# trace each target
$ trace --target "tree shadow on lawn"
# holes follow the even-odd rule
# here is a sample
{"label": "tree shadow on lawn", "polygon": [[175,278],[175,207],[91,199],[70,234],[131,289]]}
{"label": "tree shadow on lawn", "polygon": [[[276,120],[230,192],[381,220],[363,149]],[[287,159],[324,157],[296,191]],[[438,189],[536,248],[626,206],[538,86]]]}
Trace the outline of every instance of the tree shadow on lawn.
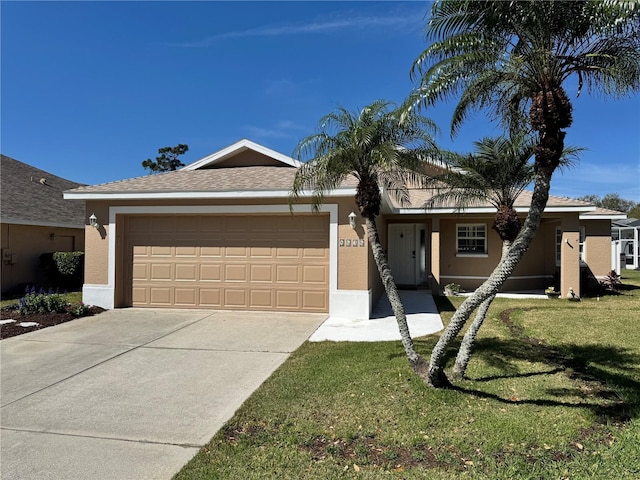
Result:
{"label": "tree shadow on lawn", "polygon": [[[580,345],[568,343],[550,346],[538,340],[527,337],[520,337],[511,339],[486,338],[476,341],[474,356],[494,368],[504,371],[505,375],[496,375],[469,379],[480,384],[505,378],[523,378],[546,375],[552,375],[562,372],[575,384],[575,388],[546,388],[545,393],[552,396],[565,397],[569,395],[585,399],[583,402],[569,402],[547,399],[520,399],[515,401],[511,398],[504,398],[482,390],[455,385],[452,389],[509,404],[517,403],[544,406],[557,406],[590,408],[603,424],[609,421],[625,422],[640,415],[640,382],[636,380],[640,359],[640,355],[626,348],[597,344]],[[549,366],[550,370],[522,373],[513,359],[517,359]],[[595,398],[593,402],[587,400]]]}
{"label": "tree shadow on lawn", "polygon": [[[626,422],[633,418],[640,417],[640,383],[637,379],[640,374],[640,355],[631,349],[602,344],[581,344],[565,343],[551,346],[540,340],[526,336],[521,329],[510,327],[513,338],[481,338],[475,342],[473,357],[494,369],[505,373],[468,379],[479,387],[455,385],[451,389],[461,392],[507,404],[528,404],[540,406],[557,406],[573,408],[586,408],[592,411],[600,423],[617,422]],[[562,372],[576,386],[567,388],[545,388],[546,396],[556,396],[558,400],[546,398],[522,399],[505,398],[482,389],[482,385],[497,380],[512,378],[529,378],[555,375]],[[434,335],[413,340],[418,351],[431,351],[437,339]],[[461,342],[458,338],[445,353],[444,365],[452,366]],[[515,359],[548,366],[542,370],[522,372]],[[405,356],[400,344],[397,353],[391,354],[389,358]],[[584,401],[564,401],[559,399],[568,395]]]}

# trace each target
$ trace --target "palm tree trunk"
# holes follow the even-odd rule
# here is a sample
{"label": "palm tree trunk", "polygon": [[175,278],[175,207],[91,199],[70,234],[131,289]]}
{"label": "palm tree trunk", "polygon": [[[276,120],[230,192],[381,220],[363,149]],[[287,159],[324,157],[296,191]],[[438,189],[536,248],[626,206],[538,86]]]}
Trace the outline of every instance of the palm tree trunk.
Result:
{"label": "palm tree trunk", "polygon": [[400,296],[389,266],[386,255],[380,241],[376,222],[374,218],[365,217],[368,238],[381,280],[395,316],[399,329],[403,346],[409,362],[413,370],[421,376],[426,376],[427,368],[427,364],[423,357],[416,352],[409,330],[407,322],[406,315]]}
{"label": "palm tree trunk", "polygon": [[481,303],[477,311],[475,319],[469,327],[462,340],[455,362],[453,370],[453,375],[458,377],[465,378],[466,370],[470,360],[472,348],[475,342],[477,334],[485,319],[487,312],[496,295],[492,295]]}
{"label": "palm tree trunk", "polygon": [[[521,231],[506,254],[502,258],[488,279],[470,296],[459,307],[434,348],[431,355],[427,380],[428,385],[438,388],[447,387],[451,385],[445,373],[443,364],[446,352],[468,320],[475,309],[486,300],[497,293],[500,288],[513,272],[532,242],[539,227],[543,211],[548,201],[551,176],[553,169],[543,168],[536,168],[534,189],[530,209]],[[560,155],[562,151],[562,144],[559,153]]]}
{"label": "palm tree trunk", "polygon": [[[496,296],[492,295],[484,300],[477,310],[475,319],[469,327],[462,340],[456,359],[453,370],[453,374],[460,377],[464,377],[471,357],[471,351],[476,340],[477,334],[485,319],[489,308]],[[511,245],[511,241],[503,241],[501,258],[506,255]]]}

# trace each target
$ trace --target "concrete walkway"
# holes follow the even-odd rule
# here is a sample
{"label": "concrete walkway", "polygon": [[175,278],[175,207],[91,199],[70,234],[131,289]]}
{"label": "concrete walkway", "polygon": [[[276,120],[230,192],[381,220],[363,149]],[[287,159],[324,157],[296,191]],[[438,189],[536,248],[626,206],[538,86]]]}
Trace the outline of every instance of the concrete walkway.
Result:
{"label": "concrete walkway", "polygon": [[105,480],[170,479],[218,431],[244,401],[325,319],[327,315],[176,310],[125,309],[112,311],[0,341],[1,367],[0,414],[0,478],[5,479]]}
{"label": "concrete walkway", "polygon": [[[373,310],[371,319],[358,320],[336,317],[330,317],[316,330],[309,340],[316,342],[328,340],[333,341],[350,341],[361,342],[401,340],[396,320],[387,297],[383,296]],[[407,321],[411,335],[414,338],[438,332],[444,328],[439,314],[431,294],[424,290],[402,290],[400,294],[407,316]]]}

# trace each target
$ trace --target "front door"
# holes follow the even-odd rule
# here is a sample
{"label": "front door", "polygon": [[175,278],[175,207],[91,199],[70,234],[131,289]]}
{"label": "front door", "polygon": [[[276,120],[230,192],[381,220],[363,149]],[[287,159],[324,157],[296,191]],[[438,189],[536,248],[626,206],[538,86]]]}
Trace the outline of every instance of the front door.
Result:
{"label": "front door", "polygon": [[416,270],[416,224],[389,224],[388,233],[388,250],[389,264],[396,284],[413,286],[417,285]]}

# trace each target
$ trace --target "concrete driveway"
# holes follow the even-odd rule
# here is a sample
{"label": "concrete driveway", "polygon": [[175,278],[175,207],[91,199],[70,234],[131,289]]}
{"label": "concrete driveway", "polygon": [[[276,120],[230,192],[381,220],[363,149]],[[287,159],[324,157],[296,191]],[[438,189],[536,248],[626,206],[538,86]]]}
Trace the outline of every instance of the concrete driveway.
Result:
{"label": "concrete driveway", "polygon": [[328,316],[321,314],[307,314],[144,309],[120,309],[0,341],[1,366],[0,401],[0,478],[5,479],[128,479],[169,479],[212,437],[246,399]]}

